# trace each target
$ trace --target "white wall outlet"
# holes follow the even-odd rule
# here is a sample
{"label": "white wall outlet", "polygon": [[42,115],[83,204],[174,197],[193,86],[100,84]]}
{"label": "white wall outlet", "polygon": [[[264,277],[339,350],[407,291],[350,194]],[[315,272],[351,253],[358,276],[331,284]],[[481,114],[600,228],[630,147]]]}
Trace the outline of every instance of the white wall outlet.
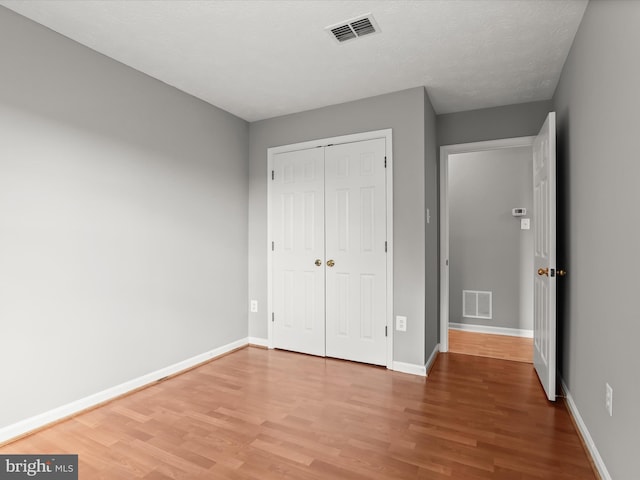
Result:
{"label": "white wall outlet", "polygon": [[606,384],[606,392],[605,405],[608,412],[611,417],[612,415],[613,392],[613,391],[611,386],[607,383]]}
{"label": "white wall outlet", "polygon": [[396,330],[399,331],[406,331],[407,317],[405,316],[396,316]]}
{"label": "white wall outlet", "polygon": [[520,219],[521,223],[521,230],[529,230],[530,228],[530,219],[528,218],[522,218]]}
{"label": "white wall outlet", "polygon": [[250,312],[253,313],[257,313],[258,311],[258,301],[256,300],[251,300],[250,305]]}

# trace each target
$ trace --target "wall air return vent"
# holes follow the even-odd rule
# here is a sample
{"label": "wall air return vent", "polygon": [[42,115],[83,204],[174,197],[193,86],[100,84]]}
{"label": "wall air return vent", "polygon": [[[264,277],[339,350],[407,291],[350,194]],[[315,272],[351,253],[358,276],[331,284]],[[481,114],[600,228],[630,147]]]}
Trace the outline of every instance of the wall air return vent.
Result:
{"label": "wall air return vent", "polygon": [[486,291],[479,291],[463,290],[463,317],[471,318],[492,319],[492,292]]}
{"label": "wall air return vent", "polygon": [[325,30],[332,35],[335,40],[340,43],[356,39],[363,36],[381,32],[372,14],[369,13],[343,22],[326,27]]}

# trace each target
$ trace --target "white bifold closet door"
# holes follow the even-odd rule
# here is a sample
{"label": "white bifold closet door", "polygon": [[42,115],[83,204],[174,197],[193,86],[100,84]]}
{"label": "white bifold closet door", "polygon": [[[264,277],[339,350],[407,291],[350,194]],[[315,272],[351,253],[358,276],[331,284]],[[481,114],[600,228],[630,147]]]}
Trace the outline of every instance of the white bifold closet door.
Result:
{"label": "white bifold closet door", "polygon": [[326,356],[382,365],[386,364],[386,340],[385,336],[386,316],[386,213],[384,139],[366,141],[332,146],[325,149],[325,218],[326,238],[325,245],[327,261],[326,275]]}
{"label": "white bifold closet door", "polygon": [[385,139],[375,139],[274,155],[272,192],[273,278],[273,345],[277,348],[380,365],[386,365],[386,194]]}
{"label": "white bifold closet door", "polygon": [[322,148],[317,148],[274,155],[271,224],[273,240],[272,278],[273,338],[273,347],[316,355],[325,356],[325,293],[324,246],[324,152]]}

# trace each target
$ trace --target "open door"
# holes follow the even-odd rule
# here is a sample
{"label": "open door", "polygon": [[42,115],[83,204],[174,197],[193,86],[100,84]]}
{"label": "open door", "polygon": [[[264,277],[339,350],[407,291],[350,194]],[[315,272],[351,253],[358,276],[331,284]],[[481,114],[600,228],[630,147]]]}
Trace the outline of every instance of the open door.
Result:
{"label": "open door", "polygon": [[533,178],[534,198],[533,207],[534,231],[534,367],[550,402],[556,400],[556,281],[558,274],[556,267],[556,135],[555,112],[550,112],[533,144]]}

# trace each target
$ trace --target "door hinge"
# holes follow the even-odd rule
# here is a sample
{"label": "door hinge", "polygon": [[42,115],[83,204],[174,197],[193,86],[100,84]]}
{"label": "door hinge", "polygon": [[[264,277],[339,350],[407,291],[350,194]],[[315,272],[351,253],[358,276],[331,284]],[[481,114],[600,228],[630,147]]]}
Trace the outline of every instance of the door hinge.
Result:
{"label": "door hinge", "polygon": [[273,169],[271,173],[272,173],[271,177],[272,175],[272,179],[273,181],[275,177],[275,173]]}
{"label": "door hinge", "polygon": [[272,251],[274,251],[274,241],[272,241]]}
{"label": "door hinge", "polygon": [[387,158],[385,155],[384,160],[384,168],[387,168]]}
{"label": "door hinge", "polygon": [[387,241],[385,241],[385,246],[384,249],[385,247],[385,252],[387,252]]}
{"label": "door hinge", "polygon": [[389,336],[388,335],[388,326],[385,326],[385,337]]}
{"label": "door hinge", "polygon": [[272,314],[272,322],[274,322],[275,315],[273,311]]}

